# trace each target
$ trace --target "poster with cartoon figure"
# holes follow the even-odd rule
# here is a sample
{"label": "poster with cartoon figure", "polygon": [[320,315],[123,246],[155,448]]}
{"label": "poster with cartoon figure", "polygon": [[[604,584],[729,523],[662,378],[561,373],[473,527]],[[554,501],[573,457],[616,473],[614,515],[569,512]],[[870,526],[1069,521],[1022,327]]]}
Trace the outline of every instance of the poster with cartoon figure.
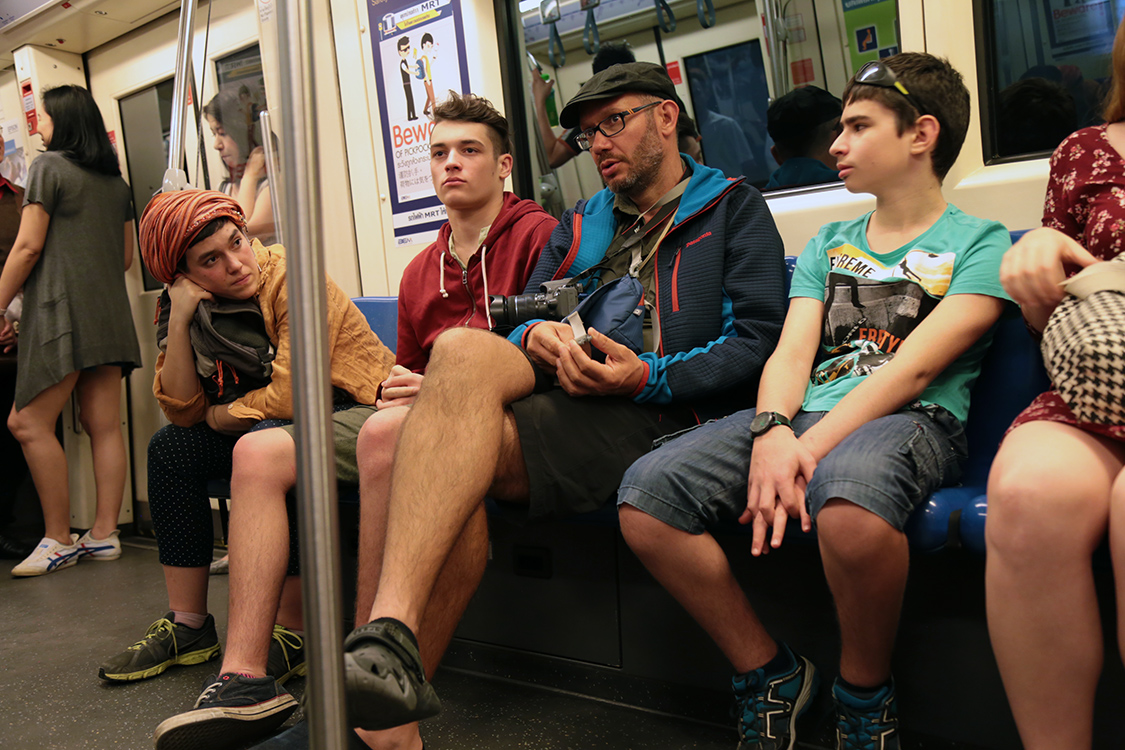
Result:
{"label": "poster with cartoon figure", "polygon": [[447,216],[433,189],[429,168],[429,139],[434,108],[444,98],[436,93],[451,90],[467,93],[471,90],[468,77],[462,20],[459,0],[427,0],[422,2],[396,4],[385,2],[369,6],[376,84],[390,184],[395,241],[399,245],[431,242]]}

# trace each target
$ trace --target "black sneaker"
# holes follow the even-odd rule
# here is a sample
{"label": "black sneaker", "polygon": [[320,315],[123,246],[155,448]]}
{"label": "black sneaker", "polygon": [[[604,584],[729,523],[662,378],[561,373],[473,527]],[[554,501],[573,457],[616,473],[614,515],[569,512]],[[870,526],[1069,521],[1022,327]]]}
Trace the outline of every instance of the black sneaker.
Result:
{"label": "black sneaker", "polygon": [[193,709],[165,720],[157,728],[155,734],[155,750],[222,750],[239,747],[254,740],[266,737],[283,724],[298,706],[298,702],[271,677],[251,678],[232,673],[224,673],[217,677],[211,677],[197,700]]}
{"label": "black sneaker", "polygon": [[307,675],[307,664],[305,658],[304,642],[302,637],[281,625],[274,624],[267,663],[266,674],[275,678],[279,684],[283,685],[292,677],[303,677]]}
{"label": "black sneaker", "polygon": [[441,711],[441,703],[431,685],[426,681],[416,640],[409,628],[395,620],[385,618],[377,620],[354,630],[345,641],[345,683],[349,724],[363,729],[381,730],[433,717]]}
{"label": "black sneaker", "polygon": [[[309,726],[306,719],[301,721],[277,735],[258,744],[253,746],[253,750],[309,750],[310,746]],[[345,733],[347,750],[370,750],[368,746],[350,727]]]}
{"label": "black sneaker", "polygon": [[100,666],[99,677],[110,682],[125,682],[145,679],[157,676],[173,665],[195,665],[217,658],[221,653],[213,616],[208,615],[204,624],[200,629],[194,629],[173,622],[173,612],[168,612],[164,617],[151,625],[143,638]]}
{"label": "black sneaker", "polygon": [[792,667],[779,674],[767,674],[761,669],[733,677],[732,686],[735,698],[740,743],[737,750],[790,750],[796,747],[796,725],[798,717],[805,712],[816,693],[819,680],[816,670],[810,661],[792,652],[786,644],[779,642],[778,647],[790,656]]}

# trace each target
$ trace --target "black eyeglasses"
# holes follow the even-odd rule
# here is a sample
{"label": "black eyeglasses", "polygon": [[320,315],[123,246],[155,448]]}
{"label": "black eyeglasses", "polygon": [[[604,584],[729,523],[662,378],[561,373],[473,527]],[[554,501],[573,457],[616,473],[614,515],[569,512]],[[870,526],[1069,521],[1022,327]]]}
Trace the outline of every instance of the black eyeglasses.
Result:
{"label": "black eyeglasses", "polygon": [[596,125],[581,132],[575,139],[581,150],[590,150],[593,139],[598,132],[607,137],[613,137],[619,134],[624,130],[626,117],[662,103],[664,100],[654,102],[610,115]]}
{"label": "black eyeglasses", "polygon": [[921,115],[932,115],[906,88],[899,80],[892,69],[880,61],[871,61],[863,66],[856,74],[854,79],[856,83],[894,89],[900,93]]}

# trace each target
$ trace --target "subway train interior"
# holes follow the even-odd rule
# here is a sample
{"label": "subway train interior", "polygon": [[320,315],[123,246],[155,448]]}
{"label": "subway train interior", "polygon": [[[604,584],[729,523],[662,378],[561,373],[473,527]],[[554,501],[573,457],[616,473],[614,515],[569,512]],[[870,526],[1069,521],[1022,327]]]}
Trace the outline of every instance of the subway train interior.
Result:
{"label": "subway train interior", "polygon": [[[1124,0],[516,0],[3,0],[0,4],[0,177],[21,187],[44,149],[42,93],[68,83],[88,89],[100,110],[139,217],[175,165],[191,186],[215,189],[246,167],[249,149],[264,147],[273,193],[251,231],[288,246],[290,256],[319,251],[323,270],[352,298],[394,298],[407,264],[434,239],[447,214],[431,185],[429,93],[453,90],[486,96],[512,123],[514,165],[507,189],[557,215],[603,188],[595,162],[582,152],[555,167],[536,112],[532,78],[550,77],[555,115],[591,75],[591,60],[599,47],[627,42],[637,60],[663,64],[698,129],[699,161],[760,188],[789,256],[798,256],[823,224],[856,217],[876,206],[871,195],[850,193],[839,180],[769,188],[777,164],[766,122],[768,103],[795,89],[816,85],[837,97],[863,64],[908,50],[944,56],[963,74],[972,101],[968,137],[942,188],[948,202],[1018,233],[1041,225],[1050,154],[1065,136],[1098,120],[1110,78],[1110,55]],[[740,748],[731,714],[730,667],[723,654],[630,552],[612,510],[532,524],[490,512],[488,568],[434,680],[445,710],[420,728],[427,749]],[[0,695],[0,749],[150,748],[157,723],[190,707],[215,664],[176,667],[157,678],[116,685],[99,679],[97,666],[169,609],[149,507],[147,454],[150,437],[168,423],[152,393],[157,357],[154,315],[163,286],[138,259],[125,274],[143,364],[122,381],[120,423],[127,444],[127,481],[119,519],[123,556],[102,566],[87,562],[43,577],[0,577],[0,643],[4,689]],[[904,748],[998,750],[1022,746],[990,643],[985,613],[984,484],[1002,431],[1044,384],[1035,346],[1024,340],[1005,349],[999,338],[972,396],[970,466],[961,486],[944,490],[912,520],[910,570],[894,659]],[[764,624],[831,675],[841,646],[817,545],[797,535],[778,553],[756,559],[744,529],[722,528],[715,534]],[[332,528],[317,538],[316,561],[341,588],[333,606],[304,605],[333,649],[350,627],[358,551],[356,498],[341,489]],[[1093,562],[1107,643],[1094,713],[1094,748],[1125,748],[1125,676],[1116,644],[1112,574],[1102,551]],[[92,528],[96,501],[90,450],[73,396],[57,427],[66,454],[72,531]],[[30,549],[45,527],[32,480],[23,470],[0,480],[10,498],[0,533]],[[797,748],[835,748],[830,701],[822,695],[801,720]],[[219,487],[212,502],[216,561],[226,552],[228,501]],[[211,576],[209,602],[222,640],[227,624],[227,577]],[[312,686],[341,673],[315,670],[287,684],[293,694],[336,689]],[[312,195],[320,206],[307,226],[280,215]],[[370,316],[377,335],[394,348],[394,315]],[[299,108],[287,62],[295,59],[308,71]],[[203,110],[224,96],[232,102],[220,124]],[[1027,337],[1017,313],[1001,323],[1012,337]],[[244,129],[234,155],[217,130]],[[345,747],[329,728],[312,746]],[[308,699],[286,727],[324,705]],[[293,48],[295,26],[302,25],[308,48]]]}

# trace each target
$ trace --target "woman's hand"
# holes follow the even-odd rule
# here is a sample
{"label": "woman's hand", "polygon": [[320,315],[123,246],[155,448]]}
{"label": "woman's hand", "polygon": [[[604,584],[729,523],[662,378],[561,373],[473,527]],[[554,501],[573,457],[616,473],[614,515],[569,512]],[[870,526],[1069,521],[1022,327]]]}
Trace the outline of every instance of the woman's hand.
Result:
{"label": "woman's hand", "polygon": [[248,157],[247,162],[244,168],[243,179],[250,179],[252,184],[256,184],[267,171],[267,163],[263,147],[258,146],[251,151]]}
{"label": "woman's hand", "polygon": [[5,318],[3,321],[3,326],[0,330],[0,344],[3,348],[3,353],[8,353],[16,347],[18,340],[18,336],[13,323]]}
{"label": "woman's hand", "polygon": [[1028,232],[1004,254],[1000,271],[1000,280],[1005,290],[1020,306],[1026,319],[1035,329],[1042,331],[1051,313],[1066,295],[1060,284],[1067,278],[1066,265],[1088,266],[1100,262],[1073,239],[1057,230],[1045,227]]}
{"label": "woman's hand", "polygon": [[174,321],[180,324],[188,325],[193,318],[198,305],[201,300],[214,298],[212,294],[183,275],[177,277],[169,289],[171,304],[169,323],[170,327]]}

